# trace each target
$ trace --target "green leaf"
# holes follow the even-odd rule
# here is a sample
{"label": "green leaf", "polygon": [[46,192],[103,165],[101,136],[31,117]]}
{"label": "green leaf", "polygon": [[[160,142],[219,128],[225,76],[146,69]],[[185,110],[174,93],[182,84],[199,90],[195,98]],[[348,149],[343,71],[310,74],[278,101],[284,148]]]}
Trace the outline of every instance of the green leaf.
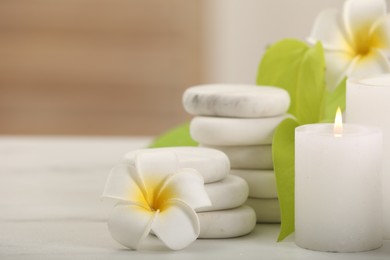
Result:
{"label": "green leaf", "polygon": [[324,94],[326,90],[325,85],[325,64],[323,48],[321,44],[317,43],[316,45],[308,49],[302,59],[296,84],[296,110],[298,122],[302,124],[316,123],[320,121],[322,111],[322,103],[324,99]]}
{"label": "green leaf", "polygon": [[312,47],[301,41],[291,39],[287,39],[274,44],[266,52],[259,66],[257,80],[257,85],[268,85],[280,87],[288,91],[291,99],[291,104],[288,112],[295,116],[300,124],[319,122],[321,118],[321,113],[325,87],[324,75],[325,71],[325,63],[322,45],[319,43]]}
{"label": "green leaf", "polygon": [[282,240],[294,231],[294,219],[295,221],[294,212],[294,184],[295,150],[294,146],[295,136],[295,129],[299,124],[294,119],[288,118],[283,121],[276,129],[273,139],[272,150],[275,174],[276,178],[278,195],[281,213],[281,230],[278,238],[278,242]]}
{"label": "green leaf", "polygon": [[258,69],[257,80],[257,85],[268,85],[280,87],[285,89],[289,92],[291,100],[289,111],[290,114],[295,114],[296,108],[296,97],[295,84],[297,73],[297,67],[299,67],[301,58],[308,48],[305,43],[292,39],[288,39],[275,43],[268,48],[261,61]]}
{"label": "green leaf", "polygon": [[340,107],[342,111],[345,111],[346,105],[346,77],[333,92],[331,92],[327,90],[324,99],[325,99],[324,104],[324,108],[321,122],[326,122],[330,123],[335,121],[334,120],[337,108]]}
{"label": "green leaf", "polygon": [[292,119],[287,119],[280,124],[276,130],[273,141],[273,152],[274,168],[276,176],[279,201],[281,213],[281,229],[278,240],[279,242],[294,231],[294,149],[295,127],[302,124],[316,123],[325,117],[324,115],[331,112],[333,108],[329,107],[339,98],[339,95],[334,93],[325,100],[325,95],[327,91],[325,87],[325,61],[322,45],[318,43],[312,47],[301,41],[291,39],[287,39],[276,43],[267,50],[259,66],[257,80],[257,85],[268,85],[280,87],[288,91],[291,99],[291,104],[288,112],[295,116],[296,120]]}
{"label": "green leaf", "polygon": [[153,142],[149,147],[152,148],[164,147],[181,146],[196,146],[199,144],[191,138],[189,127],[189,123],[185,123],[185,124],[180,125],[156,138]]}

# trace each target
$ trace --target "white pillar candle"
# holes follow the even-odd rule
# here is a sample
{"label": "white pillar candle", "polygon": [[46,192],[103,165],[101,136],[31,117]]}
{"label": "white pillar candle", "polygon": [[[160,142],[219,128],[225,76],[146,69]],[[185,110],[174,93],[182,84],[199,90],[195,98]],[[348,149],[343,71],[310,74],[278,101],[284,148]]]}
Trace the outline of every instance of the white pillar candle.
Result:
{"label": "white pillar candle", "polygon": [[390,74],[385,74],[380,76],[356,80],[348,80],[347,87],[346,118],[347,122],[354,123],[372,125],[380,127],[382,129],[384,142],[383,154],[382,173],[383,212],[384,226],[384,239],[390,239],[390,119],[389,115],[390,107]]}
{"label": "white pillar candle", "polygon": [[371,250],[380,247],[382,243],[381,202],[380,181],[380,172],[382,137],[381,132],[378,128],[353,125],[344,125],[341,131],[335,130],[333,124],[314,124],[297,127],[295,131],[295,239],[297,246],[313,250],[337,252],[351,252]]}

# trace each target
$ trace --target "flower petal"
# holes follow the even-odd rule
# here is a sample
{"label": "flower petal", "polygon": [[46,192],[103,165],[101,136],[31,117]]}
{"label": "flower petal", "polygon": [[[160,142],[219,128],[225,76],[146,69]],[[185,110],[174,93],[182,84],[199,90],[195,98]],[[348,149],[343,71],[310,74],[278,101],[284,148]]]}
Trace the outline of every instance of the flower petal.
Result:
{"label": "flower petal", "polygon": [[147,207],[147,205],[144,194],[140,187],[141,180],[135,168],[131,165],[119,164],[113,167],[109,175],[103,192],[102,197],[111,198],[115,199],[130,202],[142,206]]}
{"label": "flower petal", "polygon": [[191,207],[185,203],[179,200],[171,200],[166,203],[164,208],[156,219],[153,224],[152,230],[155,235],[160,238],[165,245],[170,248],[174,250],[178,250],[184,248],[196,240],[199,235],[200,229],[199,220],[197,215]]}
{"label": "flower petal", "polygon": [[321,41],[323,46],[325,50],[333,50],[351,52],[351,46],[347,39],[342,23],[340,15],[338,10],[334,9],[328,9],[321,12],[317,17],[315,21],[312,29],[311,34],[308,40],[311,44],[315,44],[317,41]]}
{"label": "flower petal", "polygon": [[352,78],[371,76],[374,76],[379,74],[388,73],[390,72],[390,65],[388,60],[385,54],[378,50],[372,50],[372,52],[368,55],[364,56],[357,61],[353,66],[350,73],[348,73],[348,76]]}
{"label": "flower petal", "polygon": [[143,241],[150,232],[153,223],[158,215],[156,212],[148,211],[141,207],[134,205],[121,205],[115,207],[108,221],[108,226],[111,234],[114,239],[121,244],[129,248],[133,249],[137,249],[142,241]]}
{"label": "flower petal", "polygon": [[135,165],[137,170],[140,175],[145,183],[153,183],[160,186],[167,177],[176,173],[178,168],[178,159],[175,153],[171,152],[161,151],[144,151],[138,153],[135,160]]}
{"label": "flower petal", "polygon": [[390,15],[386,15],[377,20],[376,22],[371,29],[370,34],[371,39],[373,39],[373,44],[376,48],[390,50]]}
{"label": "flower petal", "polygon": [[347,0],[344,5],[343,14],[344,23],[346,28],[347,34],[352,42],[355,44],[359,41],[368,39],[369,30],[376,20],[382,16],[386,15],[386,2],[383,0]]}
{"label": "flower petal", "polygon": [[174,198],[180,199],[190,206],[191,208],[196,209],[202,207],[211,206],[211,202],[207,193],[204,186],[204,180],[202,176],[199,172],[194,169],[184,168],[185,169],[180,169],[178,173],[168,178],[165,182],[158,196],[159,200],[168,200]]}
{"label": "flower petal", "polygon": [[333,51],[325,52],[326,68],[325,79],[327,88],[331,91],[335,90],[337,87],[345,77],[354,61],[354,57],[351,55],[344,52]]}

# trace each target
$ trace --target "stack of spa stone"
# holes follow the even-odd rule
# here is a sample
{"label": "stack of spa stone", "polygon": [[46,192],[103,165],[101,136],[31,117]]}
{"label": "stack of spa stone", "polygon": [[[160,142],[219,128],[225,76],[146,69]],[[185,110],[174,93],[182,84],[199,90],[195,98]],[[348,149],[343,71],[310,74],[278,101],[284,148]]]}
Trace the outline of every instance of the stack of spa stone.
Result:
{"label": "stack of spa stone", "polygon": [[246,203],[255,210],[258,223],[275,223],[280,222],[280,212],[277,198],[276,183],[272,159],[272,140],[275,129],[289,115],[285,113],[289,109],[290,99],[286,90],[273,87],[245,85],[214,84],[197,86],[187,89],[183,96],[183,103],[186,111],[195,116],[191,122],[190,127],[191,136],[202,146],[217,149],[226,154],[230,160],[232,175],[239,176],[246,180],[249,186],[249,197]]}
{"label": "stack of spa stone", "polygon": [[[203,177],[205,184],[205,189],[211,201],[211,206],[195,209],[199,217],[200,229],[200,233],[199,238],[228,238],[240,236],[250,233],[254,228],[256,224],[256,215],[254,211],[251,207],[244,205],[248,197],[249,189],[247,183],[242,178],[229,174],[230,170],[230,163],[228,157],[223,153],[215,149],[198,147],[169,147],[165,148],[144,149],[130,152],[124,156],[124,162],[131,165],[135,164],[136,155],[140,153],[162,151],[176,153],[179,168],[191,168],[197,170]],[[164,163],[156,160],[155,164]]]}

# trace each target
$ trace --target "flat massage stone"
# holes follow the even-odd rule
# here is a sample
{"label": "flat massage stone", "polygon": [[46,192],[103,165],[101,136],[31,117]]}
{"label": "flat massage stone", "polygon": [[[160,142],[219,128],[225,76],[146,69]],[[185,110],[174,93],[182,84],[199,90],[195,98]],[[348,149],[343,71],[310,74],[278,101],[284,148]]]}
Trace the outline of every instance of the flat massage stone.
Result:
{"label": "flat massage stone", "polygon": [[253,170],[231,169],[230,174],[241,177],[248,183],[249,187],[249,197],[255,198],[270,199],[274,199],[278,198],[277,190],[276,185],[276,179],[275,174],[273,170]]}
{"label": "flat massage stone", "polygon": [[202,147],[206,147],[216,149],[221,151],[225,153],[228,157],[230,161],[231,168],[244,169],[273,169],[272,150],[272,145],[241,146],[211,146],[201,145]]}
{"label": "flat massage stone", "polygon": [[222,180],[228,175],[230,168],[230,163],[228,158],[225,154],[220,151],[213,149],[209,148],[195,147],[169,147],[165,148],[155,148],[135,150],[125,154],[124,159],[125,163],[134,164],[136,154],[141,152],[154,151],[169,151],[173,152],[177,155],[180,166],[180,168],[192,168],[198,170],[202,174],[205,183],[210,183]]}
{"label": "flat massage stone", "polygon": [[247,202],[244,204],[254,209],[256,213],[257,221],[259,223],[280,223],[281,219],[280,216],[280,212],[279,203],[277,199],[264,199],[248,198]]}
{"label": "flat massage stone", "polygon": [[229,238],[241,236],[245,235],[249,233],[253,230],[255,226],[257,221],[255,211],[251,208],[247,206],[240,206],[240,207],[228,210],[214,211],[198,213],[200,225],[200,233],[199,238],[217,239],[222,238]]}
{"label": "flat massage stone", "polygon": [[238,207],[245,203],[248,197],[249,191],[248,185],[245,180],[239,177],[231,175],[229,175],[222,180],[214,183],[205,184],[205,188],[207,193],[208,194],[212,204],[212,206],[200,208],[195,211],[199,212],[222,210],[230,209]]}
{"label": "flat massage stone", "polygon": [[248,119],[236,118],[206,117],[197,116],[193,118],[190,124],[190,133],[193,139],[202,144],[209,145],[232,146],[262,145],[267,144],[272,144],[273,135],[276,128],[284,119],[290,117],[289,115],[286,114],[276,117]]}
{"label": "flat massage stone", "polygon": [[290,104],[290,98],[288,92],[283,89],[275,87],[250,85],[230,84],[210,84],[191,87],[186,90],[183,95],[183,104],[186,111],[193,115],[248,118],[272,117],[286,113]]}

